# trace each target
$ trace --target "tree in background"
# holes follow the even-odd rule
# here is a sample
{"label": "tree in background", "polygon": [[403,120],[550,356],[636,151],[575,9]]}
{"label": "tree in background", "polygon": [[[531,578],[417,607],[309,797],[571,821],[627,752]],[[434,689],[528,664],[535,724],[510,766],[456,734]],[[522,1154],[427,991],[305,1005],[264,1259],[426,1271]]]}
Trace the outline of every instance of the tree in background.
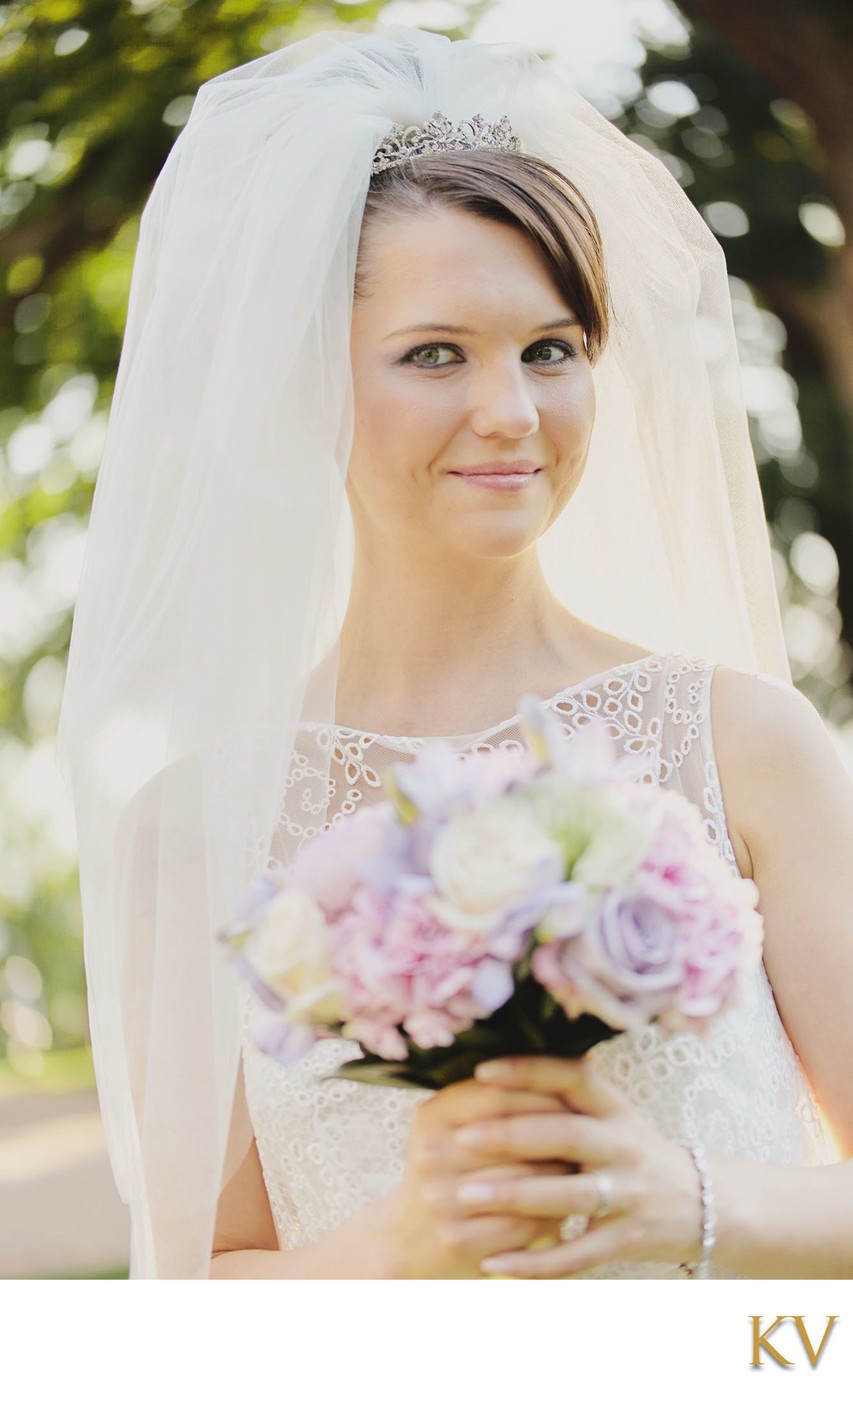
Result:
{"label": "tree in background", "polygon": [[[236,0],[14,0],[0,7],[0,386],[0,1029],[0,1048],[19,1071],[38,1074],[46,1050],[85,1043],[86,1019],[73,836],[51,758],[85,532],[120,347],[140,211],[201,82],[215,74],[321,28],[372,23],[384,0],[350,3]],[[825,137],[829,121],[782,69],[751,71],[742,41],[700,28],[669,46],[646,41],[646,64],[605,111],[638,140],[661,152],[723,241],[729,260],[754,435],[798,682],[839,722],[850,716],[849,659],[836,598],[836,563],[842,612],[853,633],[853,458],[842,379],[850,369],[850,264],[841,242],[850,207],[835,186],[845,178],[843,48],[849,41],[840,7],[823,0],[807,11],[829,34],[837,138]],[[710,11],[737,13],[741,6],[684,2],[683,14],[717,23]],[[768,12],[766,34],[794,7],[765,0],[747,13]],[[470,2],[460,38],[490,5]],[[797,41],[806,50],[808,25],[802,16]],[[825,71],[808,69],[818,88]]]}
{"label": "tree in background", "polygon": [[[624,104],[618,122],[664,156],[725,247],[743,341],[756,340],[763,320],[765,345],[777,339],[779,355],[747,369],[746,387],[766,509],[776,543],[788,641],[796,681],[830,719],[846,724],[853,716],[850,676],[853,663],[853,249],[844,232],[853,228],[853,10],[845,0],[814,0],[806,6],[787,0],[679,0],[678,9],[695,27],[668,46],[649,43],[637,90]],[[774,417],[772,375],[788,377],[790,391],[787,415],[778,394]]]}
{"label": "tree in background", "polygon": [[[791,0],[751,0],[747,6],[736,0],[680,0],[680,9],[707,37],[714,33],[718,44],[727,46],[764,79],[772,90],[799,106],[800,114],[788,108],[788,126],[809,136],[811,164],[818,169],[822,191],[833,200],[841,227],[820,214],[805,218],[805,227],[818,242],[838,250],[826,256],[817,277],[804,279],[805,268],[792,267],[765,281],[778,309],[813,342],[853,433],[853,242],[843,240],[843,230],[853,230],[853,9],[848,0],[810,0],[807,5]],[[849,461],[849,498],[853,501],[853,456]],[[784,103],[779,111],[784,126]]]}

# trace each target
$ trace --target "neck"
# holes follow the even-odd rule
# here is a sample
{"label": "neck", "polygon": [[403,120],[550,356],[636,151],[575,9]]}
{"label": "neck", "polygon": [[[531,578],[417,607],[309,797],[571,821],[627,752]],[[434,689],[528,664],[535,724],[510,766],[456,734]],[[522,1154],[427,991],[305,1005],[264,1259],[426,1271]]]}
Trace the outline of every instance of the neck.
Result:
{"label": "neck", "polygon": [[386,546],[380,555],[357,551],[348,610],[341,633],[338,684],[338,720],[349,725],[408,734],[459,734],[475,729],[484,718],[514,713],[521,679],[524,690],[558,691],[580,647],[582,627],[550,593],[534,548],[512,559],[426,559],[412,552],[411,545]]}

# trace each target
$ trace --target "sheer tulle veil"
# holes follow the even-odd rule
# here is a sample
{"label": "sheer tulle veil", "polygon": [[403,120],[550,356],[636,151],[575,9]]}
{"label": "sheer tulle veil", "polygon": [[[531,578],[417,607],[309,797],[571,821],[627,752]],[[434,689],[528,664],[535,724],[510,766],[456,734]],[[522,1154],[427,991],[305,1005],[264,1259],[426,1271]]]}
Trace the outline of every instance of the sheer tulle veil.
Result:
{"label": "sheer tulle veil", "polygon": [[657,649],[683,651],[789,679],[758,482],[749,443],[723,255],[702,220],[661,163],[620,134],[530,50],[520,45],[483,45],[398,26],[377,34],[321,32],[203,85],[143,212],[122,358],[95,497],[72,636],[56,757],[74,794],[92,1039],[100,1099],[114,1173],[132,1219],[132,1277],[206,1277],[219,1189],[250,1147],[251,1126],[228,1166],[224,1164],[241,1045],[235,979],[212,934],[268,857],[301,720],[311,718],[314,750],[299,774],[299,805],[322,826],[335,695],[336,641],[349,589],[352,546],[345,483],[354,416],[348,350],[355,259],[372,155],[393,123],[422,124],[438,109],[456,122],[480,113],[492,123],[506,113],[525,150],[561,167],[586,196],[600,222],[616,323],[596,370],[597,420],[584,482],[540,546],[550,585],[571,610],[597,626]]}

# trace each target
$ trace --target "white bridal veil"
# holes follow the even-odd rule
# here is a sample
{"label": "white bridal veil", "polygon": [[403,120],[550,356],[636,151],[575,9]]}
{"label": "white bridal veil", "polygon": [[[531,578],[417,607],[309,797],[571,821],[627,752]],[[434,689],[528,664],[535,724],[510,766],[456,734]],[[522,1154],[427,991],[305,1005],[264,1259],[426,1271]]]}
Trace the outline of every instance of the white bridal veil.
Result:
{"label": "white bridal veil", "polygon": [[[112,1167],[132,1218],[132,1277],[206,1277],[219,1189],[251,1145],[249,1124],[233,1165],[223,1166],[239,1059],[240,1038],[234,976],[213,934],[269,855],[300,720],[334,721],[336,641],[349,587],[351,532],[344,489],[353,419],[348,348],[355,257],[373,153],[394,123],[423,124],[438,109],[453,120],[508,117],[523,148],[562,169],[588,198],[601,226],[615,318],[610,344],[596,368],[597,420],[585,480],[541,546],[550,585],[570,609],[597,626],[657,649],[694,653],[789,680],[760,493],[747,432],[723,257],[706,226],[662,164],[617,132],[525,46],[483,45],[398,26],[378,34],[322,32],[204,84],[144,210],[124,344],[76,608],[57,753],[76,806],[92,1047]],[[329,735],[320,725],[299,800],[323,824]]]}

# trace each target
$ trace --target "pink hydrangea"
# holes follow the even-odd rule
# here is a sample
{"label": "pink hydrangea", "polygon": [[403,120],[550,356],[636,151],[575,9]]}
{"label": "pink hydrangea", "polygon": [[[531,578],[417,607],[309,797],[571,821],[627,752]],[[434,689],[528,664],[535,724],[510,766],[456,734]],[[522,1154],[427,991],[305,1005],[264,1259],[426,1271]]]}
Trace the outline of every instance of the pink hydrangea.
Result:
{"label": "pink hydrangea", "polygon": [[400,891],[384,896],[365,888],[353,892],[351,904],[331,923],[331,965],[343,985],[342,1004],[345,1037],[355,1038],[383,1057],[402,1058],[405,1051],[402,1036],[391,1033],[401,1027],[420,1048],[451,1045],[455,1036],[505,1003],[513,989],[512,967],[489,953],[486,939],[481,933],[454,930],[441,924],[424,903],[425,893]]}

